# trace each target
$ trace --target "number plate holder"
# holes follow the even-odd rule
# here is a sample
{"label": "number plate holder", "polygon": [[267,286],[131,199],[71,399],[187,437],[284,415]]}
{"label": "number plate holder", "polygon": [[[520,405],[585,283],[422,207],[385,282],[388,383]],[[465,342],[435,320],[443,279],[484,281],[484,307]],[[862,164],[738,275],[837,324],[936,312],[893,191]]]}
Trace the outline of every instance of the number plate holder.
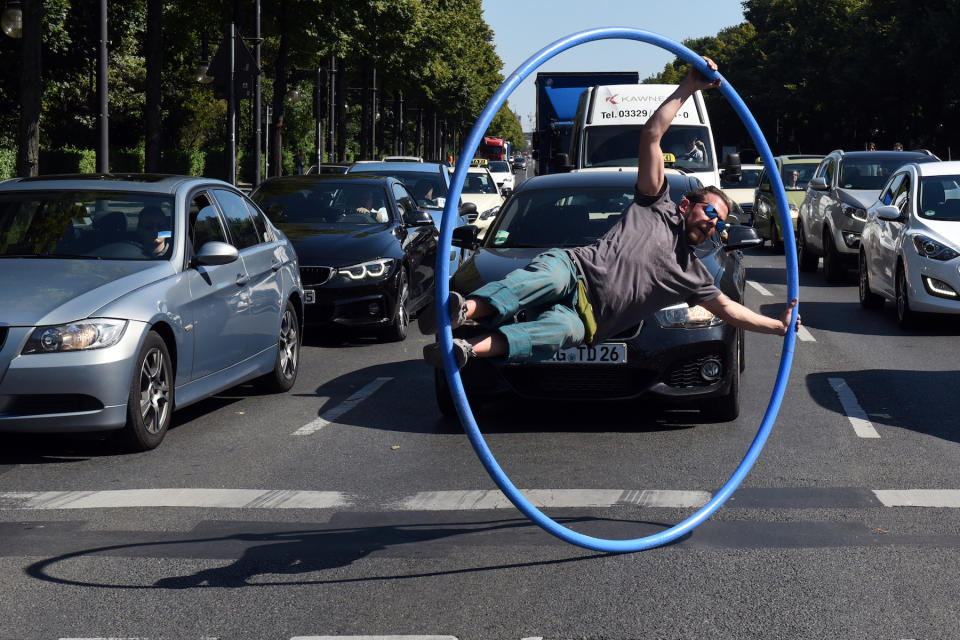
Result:
{"label": "number plate holder", "polygon": [[603,343],[598,345],[583,345],[559,351],[554,357],[540,362],[542,364],[595,364],[618,365],[627,364],[627,343]]}
{"label": "number plate holder", "polygon": [[316,304],[316,294],[315,290],[311,289],[304,289],[304,304]]}

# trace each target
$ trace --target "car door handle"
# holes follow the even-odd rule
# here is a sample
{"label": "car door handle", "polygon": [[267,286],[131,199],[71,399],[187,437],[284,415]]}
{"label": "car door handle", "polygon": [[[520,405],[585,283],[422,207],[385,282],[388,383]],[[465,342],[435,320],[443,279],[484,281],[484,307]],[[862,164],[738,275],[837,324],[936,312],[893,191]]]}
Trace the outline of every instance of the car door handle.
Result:
{"label": "car door handle", "polygon": [[236,281],[236,286],[244,286],[248,283],[250,279],[249,275],[241,273],[242,274],[237,274]]}
{"label": "car door handle", "polygon": [[271,268],[273,271],[277,271],[281,268],[283,263],[281,260],[275,259],[271,262]]}

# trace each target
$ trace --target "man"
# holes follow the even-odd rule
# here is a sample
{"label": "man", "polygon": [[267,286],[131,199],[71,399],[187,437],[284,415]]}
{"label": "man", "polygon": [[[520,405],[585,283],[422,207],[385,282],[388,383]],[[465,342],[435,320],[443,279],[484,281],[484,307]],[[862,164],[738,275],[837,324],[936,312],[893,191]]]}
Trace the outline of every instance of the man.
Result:
{"label": "man", "polygon": [[142,209],[138,218],[136,234],[145,255],[152,258],[159,257],[165,257],[171,245],[170,241],[170,225],[167,218],[159,207],[152,205],[148,205]]}
{"label": "man", "polygon": [[[676,90],[662,103],[641,131],[635,201],[597,243],[568,250],[554,249],[540,254],[526,267],[510,273],[501,281],[486,284],[465,299],[455,292],[450,295],[448,310],[453,328],[471,319],[491,331],[468,340],[454,339],[454,360],[461,368],[469,357],[498,358],[510,363],[546,359],[558,351],[585,342],[596,344],[667,306],[684,302],[701,306],[732,325],[757,332],[785,335],[796,300],[791,301],[776,319],[760,315],[725,296],[714,286],[712,277],[693,252],[693,247],[707,239],[728,216],[730,201],[722,191],[712,186],[689,192],[677,206],[669,199],[661,141],[682,103],[696,91],[717,87],[692,68]],[[436,309],[431,305],[420,314],[420,331],[426,334],[436,333]],[[424,359],[435,367],[443,366],[439,343],[425,346]],[[532,321],[509,323],[520,309],[546,309]],[[703,58],[713,71],[717,68],[711,59]]]}
{"label": "man", "polygon": [[797,190],[801,188],[798,183],[799,183],[799,171],[793,170],[788,173],[787,178],[787,183],[785,186],[786,189],[791,190]]}
{"label": "man", "polygon": [[692,132],[687,134],[685,150],[677,155],[675,159],[692,162],[698,165],[704,165],[706,157],[706,151],[704,143],[698,137],[696,133]]}

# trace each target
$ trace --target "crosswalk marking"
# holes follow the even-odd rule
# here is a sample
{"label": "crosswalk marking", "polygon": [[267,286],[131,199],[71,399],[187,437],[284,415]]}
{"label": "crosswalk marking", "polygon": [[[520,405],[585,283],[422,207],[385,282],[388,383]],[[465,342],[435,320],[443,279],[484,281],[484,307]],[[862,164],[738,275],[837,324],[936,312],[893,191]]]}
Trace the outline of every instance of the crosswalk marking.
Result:
{"label": "crosswalk marking", "polygon": [[836,393],[847,416],[857,436],[864,438],[880,438],[879,434],[873,426],[867,415],[858,402],[853,392],[849,387],[843,378],[827,378]]}
{"label": "crosswalk marking", "polygon": [[181,489],[137,489],[129,490],[7,492],[0,493],[0,509],[14,509],[37,510],[154,507],[243,508],[250,509],[325,509],[349,506],[352,502],[344,493],[333,491],[263,490],[185,488]]}
{"label": "crosswalk marking", "polygon": [[771,292],[761,285],[753,281],[748,280],[747,283],[762,295],[765,296],[774,296]]}
{"label": "crosswalk marking", "polygon": [[[606,507],[628,504],[643,507],[700,508],[710,500],[711,494],[705,491],[659,490],[587,490],[575,489],[555,490],[536,489],[520,491],[537,508]],[[466,490],[462,491],[431,491],[421,492],[396,503],[396,508],[404,510],[429,511],[502,509],[512,508],[512,504],[500,490]]]}
{"label": "crosswalk marking", "polygon": [[322,429],[329,424],[334,422],[346,413],[354,408],[365,399],[369,397],[385,384],[394,378],[390,377],[379,377],[356,392],[340,404],[327,411],[322,415],[296,430],[292,435],[309,435]]}
{"label": "crosswalk marking", "polygon": [[926,490],[913,489],[909,490],[873,490],[874,494],[883,505],[889,507],[916,507],[939,508],[960,508],[960,490],[938,490],[932,489]]}

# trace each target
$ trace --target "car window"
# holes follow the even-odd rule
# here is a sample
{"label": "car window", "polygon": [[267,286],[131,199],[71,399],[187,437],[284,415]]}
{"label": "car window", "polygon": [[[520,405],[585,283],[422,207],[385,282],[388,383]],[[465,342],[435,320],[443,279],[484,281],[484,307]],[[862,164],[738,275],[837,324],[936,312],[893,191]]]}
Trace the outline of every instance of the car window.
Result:
{"label": "car window", "polygon": [[900,174],[896,175],[884,189],[879,199],[884,205],[890,205],[893,201],[893,195],[896,191],[904,177],[905,174]]}
{"label": "car window", "polygon": [[205,243],[213,241],[228,242],[222,223],[220,216],[216,208],[211,204],[204,205],[197,213],[195,217],[191,216],[191,240],[195,251],[198,251]]}
{"label": "car window", "polygon": [[928,176],[920,178],[920,201],[919,214],[921,218],[952,221],[960,221],[960,175],[942,175],[940,176]]}
{"label": "car window", "polygon": [[892,205],[895,206],[904,214],[908,213],[909,209],[908,208],[909,204],[911,181],[909,175],[905,174],[904,175],[903,179],[893,193]]}
{"label": "car window", "polygon": [[394,177],[399,180],[412,192],[414,197],[421,206],[432,208],[442,208],[444,202],[447,195],[447,185],[440,171],[405,171],[375,170],[377,171],[363,171],[375,175]]}
{"label": "car window", "polygon": [[398,214],[401,220],[406,220],[406,217],[416,209],[413,198],[403,184],[393,184],[393,194],[398,206]]}
{"label": "car window", "polygon": [[765,170],[761,172],[761,175],[758,181],[758,185],[760,188],[769,187],[770,183],[769,175]]}
{"label": "car window", "polygon": [[497,194],[496,184],[487,172],[469,172],[464,183],[462,192],[466,194]]}
{"label": "car window", "polygon": [[821,168],[818,172],[818,177],[824,177],[828,186],[832,186],[834,182],[833,180],[835,172],[835,162],[833,158],[827,158],[823,163]]}
{"label": "car window", "polygon": [[893,172],[904,164],[901,160],[894,158],[848,158],[843,161],[840,168],[840,178],[838,182],[839,187],[847,189],[880,190]]}
{"label": "car window", "polygon": [[510,169],[508,163],[503,161],[491,161],[488,165],[488,170],[492,172],[505,173],[509,173]]}
{"label": "car window", "polygon": [[226,219],[235,246],[239,250],[258,244],[260,240],[252,218],[241,197],[233,192],[218,189],[214,191],[215,196],[220,205]]}
{"label": "car window", "polygon": [[150,194],[98,191],[50,191],[46,192],[10,192],[0,196],[0,256],[25,255],[38,258],[59,257],[135,260],[166,259],[172,253],[174,225],[174,205],[172,197]]}
{"label": "car window", "polygon": [[[586,188],[573,191],[566,189],[549,189],[528,191],[517,194],[511,199],[486,235],[486,245],[498,248],[519,247],[534,247],[539,248],[580,246],[594,242],[606,233],[634,201],[635,194],[632,186],[621,188],[611,187]],[[682,198],[682,190],[670,188],[670,197],[676,203]]]}
{"label": "car window", "polygon": [[305,185],[299,181],[278,180],[265,182],[251,197],[275,224],[293,223],[310,224],[335,224],[366,225],[389,221],[389,215],[386,205],[386,193],[380,184],[347,183],[331,180],[327,180]]}
{"label": "car window", "polygon": [[244,197],[243,201],[254,222],[258,236],[262,242],[269,242],[273,241],[273,237],[269,232],[269,225],[267,225],[263,212],[250,200]]}

